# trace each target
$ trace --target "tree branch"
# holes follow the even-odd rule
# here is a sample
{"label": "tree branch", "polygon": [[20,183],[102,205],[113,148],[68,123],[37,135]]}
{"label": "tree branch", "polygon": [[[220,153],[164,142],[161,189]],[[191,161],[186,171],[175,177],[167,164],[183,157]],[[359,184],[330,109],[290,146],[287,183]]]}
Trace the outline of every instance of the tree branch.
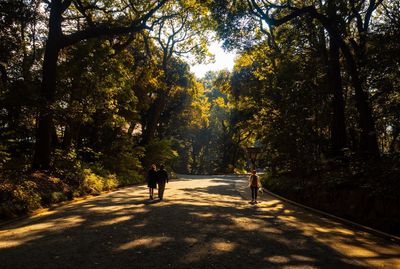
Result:
{"label": "tree branch", "polygon": [[[251,8],[256,9],[256,13],[253,9],[252,13],[255,14],[261,18],[268,24],[271,26],[279,26],[288,22],[295,18],[308,13],[308,14],[313,13],[317,13],[317,12],[313,6],[308,6],[301,8],[297,8],[286,5],[279,5],[269,4],[268,3],[269,7],[267,7],[267,12],[263,11],[263,9],[257,4],[255,0],[247,0],[247,1]],[[280,9],[281,9],[287,8],[293,11],[289,14],[281,18],[277,19],[271,17],[268,13],[268,12],[271,8]]]}
{"label": "tree branch", "polygon": [[135,20],[128,26],[111,26],[108,24],[101,24],[96,26],[90,27],[84,30],[73,33],[63,37],[63,41],[61,43],[61,47],[66,47],[76,43],[80,41],[92,38],[107,37],[122,35],[130,33],[140,32],[146,29],[150,29],[146,24],[147,22],[154,13],[165,4],[169,0],[162,0],[153,8],[146,14],[140,18]]}
{"label": "tree branch", "polygon": [[365,17],[364,22],[363,28],[364,32],[367,32],[369,27],[370,19],[371,21],[372,14],[376,9],[383,1],[384,0],[378,0],[377,2],[374,0],[370,0],[370,3],[367,9]]}

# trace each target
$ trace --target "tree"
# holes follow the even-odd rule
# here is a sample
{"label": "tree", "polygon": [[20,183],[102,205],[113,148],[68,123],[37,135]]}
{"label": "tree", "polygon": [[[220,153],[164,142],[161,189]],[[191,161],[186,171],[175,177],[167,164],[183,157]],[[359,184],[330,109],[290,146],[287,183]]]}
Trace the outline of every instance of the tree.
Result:
{"label": "tree", "polygon": [[172,2],[168,3],[162,11],[162,17],[159,22],[155,25],[154,34],[151,39],[159,48],[157,61],[161,72],[160,84],[155,93],[156,99],[147,114],[147,120],[144,126],[144,130],[142,144],[147,144],[153,139],[162,114],[165,108],[169,94],[176,87],[183,86],[188,83],[185,77],[185,71],[187,74],[187,66],[179,61],[182,58],[190,56],[195,58],[197,62],[204,61],[208,54],[206,42],[207,42],[207,34],[212,24],[207,19],[207,9],[200,4],[195,2]]}
{"label": "tree", "polygon": [[[226,22],[228,26],[232,26],[232,30],[224,28],[225,32],[220,29],[221,37],[227,37],[232,36],[237,38],[237,34],[232,34],[232,31],[239,30],[244,25],[244,21],[252,20],[250,24],[255,28],[258,23],[259,29],[263,29],[266,24],[270,27],[277,27],[287,23],[300,17],[308,16],[319,23],[325,30],[328,34],[332,47],[332,54],[335,50],[335,46],[339,47],[347,64],[347,69],[350,76],[355,93],[355,99],[359,117],[358,123],[361,130],[360,139],[360,146],[359,150],[366,158],[379,156],[379,151],[374,121],[370,104],[368,94],[364,89],[361,80],[359,67],[357,63],[356,55],[352,53],[351,46],[346,39],[348,27],[353,23],[354,18],[358,17],[357,21],[362,22],[363,26],[359,30],[360,34],[368,30],[369,22],[373,13],[383,1],[359,1],[357,6],[351,7],[341,1],[329,1],[330,7],[323,2],[300,3],[289,1],[274,4],[267,1],[248,0],[244,1],[239,1],[234,4],[227,4],[226,1],[218,1],[212,4],[214,10],[220,10],[223,5],[228,6],[228,16],[216,16],[220,23]],[[340,119],[333,126],[338,129],[337,133],[343,136],[343,110],[340,109],[341,103],[339,90],[340,86],[338,82],[336,86],[335,105],[339,105],[339,109],[335,108],[336,119]],[[338,140],[333,143],[344,144],[345,140],[341,141]],[[362,9],[365,16],[363,20],[360,16]],[[228,42],[233,40],[228,38]],[[340,13],[336,14],[335,10]],[[330,74],[338,73],[337,71]]]}
{"label": "tree", "polygon": [[[65,0],[53,0],[48,4],[49,12],[48,33],[44,56],[40,97],[40,106],[36,138],[35,151],[33,162],[33,168],[38,169],[47,169],[50,163],[53,123],[53,107],[56,88],[57,64],[61,50],[78,42],[92,38],[100,38],[123,35],[142,31],[153,28],[147,23],[150,19],[168,0],[152,1],[139,7],[135,4],[130,4],[124,7],[122,2],[118,2],[115,6],[108,2],[92,4],[88,2]],[[70,13],[79,15],[85,20],[84,29],[74,31],[67,33],[71,28],[67,30],[63,30],[63,23]],[[115,19],[111,16],[105,16],[108,13],[122,14],[121,19]],[[95,16],[100,12],[104,16]]]}

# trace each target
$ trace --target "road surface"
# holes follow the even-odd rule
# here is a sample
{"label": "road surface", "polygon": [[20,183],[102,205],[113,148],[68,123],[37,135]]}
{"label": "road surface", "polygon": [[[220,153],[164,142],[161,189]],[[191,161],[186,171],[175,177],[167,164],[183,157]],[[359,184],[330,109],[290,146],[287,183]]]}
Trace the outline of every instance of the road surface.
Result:
{"label": "road surface", "polygon": [[0,226],[0,268],[195,268],[336,268],[400,268],[400,245],[344,225],[291,205],[264,194],[259,205],[248,204],[249,195],[244,177],[230,176],[188,176],[167,184],[164,201],[149,201],[146,186],[138,186],[121,189],[114,192],[62,206],[48,212]]}

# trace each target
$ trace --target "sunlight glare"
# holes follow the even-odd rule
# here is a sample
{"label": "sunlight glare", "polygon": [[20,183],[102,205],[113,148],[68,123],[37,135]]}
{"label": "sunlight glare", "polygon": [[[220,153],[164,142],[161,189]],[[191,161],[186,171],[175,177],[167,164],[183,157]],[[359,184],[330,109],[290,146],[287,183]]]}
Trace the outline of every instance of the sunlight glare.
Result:
{"label": "sunlight glare", "polygon": [[209,46],[210,51],[215,57],[215,62],[207,64],[196,64],[191,66],[191,71],[199,78],[203,77],[208,71],[217,71],[226,69],[230,71],[233,69],[236,55],[235,51],[229,51],[231,52],[225,51],[222,47],[222,42],[212,42]]}

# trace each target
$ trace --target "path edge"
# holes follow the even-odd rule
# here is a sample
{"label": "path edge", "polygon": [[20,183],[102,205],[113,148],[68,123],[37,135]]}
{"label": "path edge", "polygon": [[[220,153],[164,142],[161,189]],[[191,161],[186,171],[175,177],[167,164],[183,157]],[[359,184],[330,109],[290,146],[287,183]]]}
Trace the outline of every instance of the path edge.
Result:
{"label": "path edge", "polygon": [[331,219],[335,220],[348,226],[354,227],[359,229],[365,232],[367,232],[376,236],[382,237],[395,243],[400,244],[400,237],[369,227],[349,220],[342,218],[326,212],[310,207],[300,203],[296,202],[272,192],[269,190],[263,187],[263,191],[268,194],[288,203],[318,214]]}

